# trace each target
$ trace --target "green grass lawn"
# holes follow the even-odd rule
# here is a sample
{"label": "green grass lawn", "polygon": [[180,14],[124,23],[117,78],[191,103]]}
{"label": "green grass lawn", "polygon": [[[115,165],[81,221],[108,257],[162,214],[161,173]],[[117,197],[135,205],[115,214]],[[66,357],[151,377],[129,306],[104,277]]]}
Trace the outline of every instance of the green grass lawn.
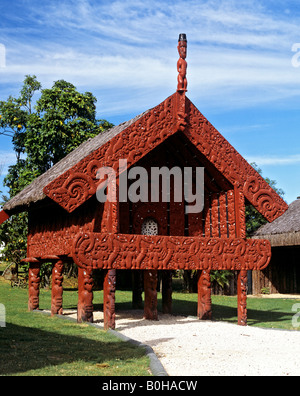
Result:
{"label": "green grass lawn", "polygon": [[[27,290],[11,288],[9,283],[0,278],[0,303],[5,305],[6,311],[6,327],[0,327],[0,375],[58,375],[62,376],[71,375],[114,376],[140,376],[149,375],[149,361],[142,349],[120,341],[108,333],[85,324],[79,324],[58,318],[27,311]],[[300,300],[280,299],[248,298],[248,325],[254,326],[295,330],[292,326],[292,317],[296,314],[292,310],[293,304],[300,303]],[[213,320],[237,323],[237,297],[212,296]],[[173,313],[179,315],[196,315],[197,307],[197,294],[189,294],[173,292]],[[116,290],[116,311],[131,309],[131,292]],[[77,303],[77,289],[65,289],[64,294],[64,309],[76,309]],[[40,309],[50,309],[51,301],[51,290],[40,290]],[[102,310],[102,291],[94,291],[94,310]],[[161,310],[161,296],[159,292],[158,297],[158,309]]]}
{"label": "green grass lawn", "polygon": [[[121,341],[108,333],[85,324],[79,324],[58,318],[45,316],[38,313],[27,311],[27,290],[11,288],[10,284],[0,279],[0,303],[5,305],[6,311],[6,327],[0,327],[0,375],[53,376],[143,376],[150,375],[149,368],[149,360],[145,355],[144,350]],[[66,307],[73,307],[77,298],[77,291],[65,291],[64,296]],[[50,308],[51,291],[41,290],[41,308]]]}

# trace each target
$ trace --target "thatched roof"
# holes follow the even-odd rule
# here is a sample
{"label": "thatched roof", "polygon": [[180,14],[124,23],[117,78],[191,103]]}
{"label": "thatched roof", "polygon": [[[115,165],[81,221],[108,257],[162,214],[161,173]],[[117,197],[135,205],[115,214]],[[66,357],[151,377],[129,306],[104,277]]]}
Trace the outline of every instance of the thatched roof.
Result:
{"label": "thatched roof", "polygon": [[280,246],[293,246],[300,245],[300,199],[295,200],[297,201],[292,202],[289,206],[288,210],[280,217],[275,220],[271,223],[268,223],[259,228],[255,233],[253,237],[257,239],[268,239],[273,247]]}
{"label": "thatched roof", "polygon": [[32,204],[47,198],[43,191],[44,187],[59,176],[75,165],[81,160],[119,134],[150,111],[150,109],[132,119],[101,133],[95,137],[87,140],[42,175],[35,179],[31,184],[26,187],[18,194],[6,203],[3,207],[3,209],[6,213],[11,214],[17,213],[25,210]]}

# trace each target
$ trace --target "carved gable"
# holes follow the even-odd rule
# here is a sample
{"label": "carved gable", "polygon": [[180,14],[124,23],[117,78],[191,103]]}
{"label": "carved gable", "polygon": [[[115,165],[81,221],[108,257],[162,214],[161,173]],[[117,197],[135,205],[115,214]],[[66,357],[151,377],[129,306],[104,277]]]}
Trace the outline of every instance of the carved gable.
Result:
{"label": "carved gable", "polygon": [[192,144],[212,166],[216,168],[226,181],[237,187],[249,202],[270,222],[280,216],[287,210],[288,206],[265,181],[212,125],[191,102],[187,97],[177,92],[153,109],[145,114],[131,125],[83,159],[70,169],[59,176],[44,188],[44,193],[69,212],[73,211],[88,199],[95,194],[99,181],[96,177],[97,170],[102,167],[112,167],[118,174],[119,159],[126,159],[129,168],[176,132],[183,132],[187,138]]}

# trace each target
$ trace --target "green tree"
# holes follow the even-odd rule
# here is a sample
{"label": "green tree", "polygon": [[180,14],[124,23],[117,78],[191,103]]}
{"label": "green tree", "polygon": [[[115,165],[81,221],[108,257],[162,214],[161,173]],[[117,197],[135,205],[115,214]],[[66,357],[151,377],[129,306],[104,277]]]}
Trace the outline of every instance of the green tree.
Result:
{"label": "green tree", "polygon": [[[9,196],[3,197],[3,203],[14,196],[37,177],[43,173],[86,140],[95,136],[113,126],[109,121],[96,119],[96,99],[90,92],[82,93],[78,92],[75,86],[63,80],[55,81],[51,89],[43,89],[36,76],[26,75],[19,97],[15,98],[11,96],[5,101],[0,101],[0,134],[11,137],[16,155],[16,164],[9,167],[8,175],[4,178],[4,185],[9,189]],[[23,213],[13,216],[0,227],[0,240],[4,241],[6,246],[4,252],[6,260],[19,264],[21,259],[25,257],[26,253],[27,223],[27,214]],[[34,102],[34,97],[39,93],[39,98]]]}

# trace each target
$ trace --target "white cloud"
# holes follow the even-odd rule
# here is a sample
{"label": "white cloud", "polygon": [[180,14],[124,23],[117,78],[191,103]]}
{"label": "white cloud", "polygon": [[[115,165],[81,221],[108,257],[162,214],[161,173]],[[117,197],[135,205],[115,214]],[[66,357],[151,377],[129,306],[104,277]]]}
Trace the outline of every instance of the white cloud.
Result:
{"label": "white cloud", "polygon": [[8,171],[8,167],[15,164],[16,162],[16,154],[12,151],[8,151],[0,150],[0,177],[3,177],[7,175]]}
{"label": "white cloud", "polygon": [[[298,16],[272,13],[263,2],[242,0],[221,1],[209,0],[200,2],[195,0],[163,1],[142,1],[138,0],[101,2],[69,0],[42,3],[32,0],[28,5],[27,14],[30,40],[26,39],[26,32],[16,25],[16,36],[9,36],[7,46],[7,68],[0,70],[0,83],[22,81],[25,74],[36,74],[45,87],[62,78],[70,81],[78,87],[88,87],[98,98],[111,97],[113,101],[104,105],[116,111],[139,111],[141,100],[147,90],[149,103],[163,92],[173,93],[176,88],[177,37],[179,32],[186,32],[188,36],[188,95],[193,101],[210,103],[219,108],[238,107],[290,98],[300,95],[300,69],[293,68],[291,64],[293,43],[300,40],[296,35],[299,24]],[[115,106],[127,93],[128,105]],[[0,29],[7,38],[9,32]]]}
{"label": "white cloud", "polygon": [[268,165],[271,166],[295,165],[300,163],[300,155],[292,155],[290,156],[284,156],[280,157],[276,156],[262,156],[264,157],[258,156],[251,156],[246,159],[250,163],[255,162],[257,165],[262,166]]}

